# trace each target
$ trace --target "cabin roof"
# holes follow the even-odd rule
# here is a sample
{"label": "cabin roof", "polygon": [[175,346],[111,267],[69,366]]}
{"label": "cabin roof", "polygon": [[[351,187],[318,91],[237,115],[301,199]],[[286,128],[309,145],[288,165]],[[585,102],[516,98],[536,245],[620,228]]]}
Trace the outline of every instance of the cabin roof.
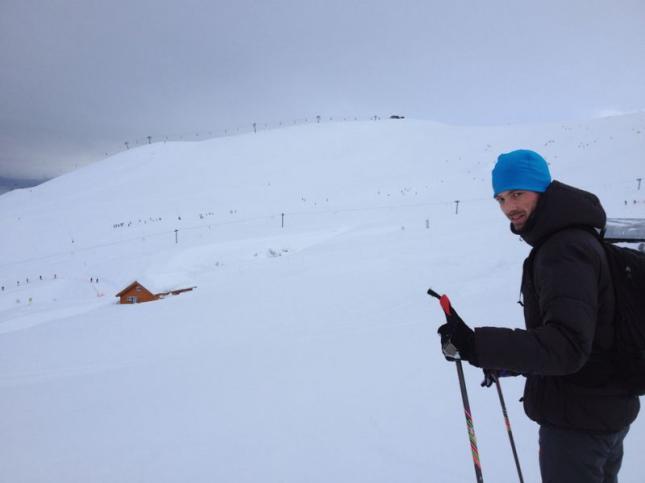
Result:
{"label": "cabin roof", "polygon": [[182,286],[177,285],[173,285],[163,290],[152,290],[148,287],[152,286],[151,282],[147,281],[144,283],[135,280],[122,290],[114,296],[120,297],[138,285],[151,294],[156,296],[159,295],[167,295],[171,293],[179,291],[180,292],[188,291],[196,288],[196,286],[187,284]]}
{"label": "cabin roof", "polygon": [[137,285],[141,286],[142,287],[146,290],[151,293],[154,293],[151,291],[141,283],[136,280],[135,280],[125,288],[115,295],[115,296],[119,297],[129,291]]}

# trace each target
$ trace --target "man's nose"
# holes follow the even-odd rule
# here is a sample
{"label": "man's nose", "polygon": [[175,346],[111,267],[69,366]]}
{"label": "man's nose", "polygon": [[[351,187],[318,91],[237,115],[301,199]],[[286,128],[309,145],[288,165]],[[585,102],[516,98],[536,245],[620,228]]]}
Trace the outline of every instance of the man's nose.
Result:
{"label": "man's nose", "polygon": [[512,203],[505,203],[504,210],[504,211],[507,215],[515,211],[516,211],[517,207],[516,204]]}

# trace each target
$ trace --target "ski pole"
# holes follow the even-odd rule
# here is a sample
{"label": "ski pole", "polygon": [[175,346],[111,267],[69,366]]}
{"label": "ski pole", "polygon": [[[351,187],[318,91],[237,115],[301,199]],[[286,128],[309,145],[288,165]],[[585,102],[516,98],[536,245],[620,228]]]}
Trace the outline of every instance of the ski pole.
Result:
{"label": "ski pole", "polygon": [[464,409],[468,433],[476,477],[477,483],[483,483],[483,478],[479,456],[475,432],[465,383],[462,364],[460,360],[455,360],[456,364]]}
{"label": "ski pole", "polygon": [[[456,364],[458,376],[468,433],[474,467],[477,483],[483,483],[483,478],[476,439],[475,430],[470,408],[462,365],[459,354],[455,347],[449,341],[444,348],[444,353],[449,360],[453,360]],[[449,299],[445,294],[441,296],[429,288],[427,294],[438,299],[447,319],[448,323],[452,323],[451,318],[453,315]]]}
{"label": "ski pole", "polygon": [[493,379],[496,385],[497,391],[499,398],[505,422],[506,427],[510,442],[519,478],[520,483],[524,483],[523,477],[518,456],[512,432],[511,427],[510,420],[508,416],[507,410],[501,388],[501,386],[498,375],[493,373]]}

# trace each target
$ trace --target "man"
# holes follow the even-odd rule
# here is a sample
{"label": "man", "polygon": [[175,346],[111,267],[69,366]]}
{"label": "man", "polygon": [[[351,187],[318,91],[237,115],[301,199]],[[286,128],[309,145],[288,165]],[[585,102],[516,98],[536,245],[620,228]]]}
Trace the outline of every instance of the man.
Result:
{"label": "man", "polygon": [[639,410],[639,397],[629,395],[621,386],[611,359],[613,335],[614,293],[606,256],[595,230],[604,228],[607,216],[595,195],[552,180],[546,161],[537,153],[526,149],[500,155],[492,174],[494,196],[511,224],[510,229],[534,248],[524,263],[521,288],[526,330],[479,326],[473,331],[459,318],[457,324],[445,324],[438,329],[443,339],[449,339],[459,352],[461,358],[488,371],[510,371],[527,376],[523,400],[526,415],[539,424],[540,466],[543,483],[615,483],[622,460],[624,439]]}

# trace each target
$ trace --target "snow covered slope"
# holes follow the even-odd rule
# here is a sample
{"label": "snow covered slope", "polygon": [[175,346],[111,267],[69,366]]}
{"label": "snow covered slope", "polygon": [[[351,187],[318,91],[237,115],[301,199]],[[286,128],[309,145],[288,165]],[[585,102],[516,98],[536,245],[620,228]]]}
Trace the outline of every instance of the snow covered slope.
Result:
{"label": "snow covered slope", "polygon": [[[498,153],[521,147],[539,150],[549,162],[555,179],[597,192],[611,217],[645,217],[645,187],[636,188],[645,168],[645,113],[581,123],[487,128],[447,126],[424,121],[404,120],[311,125],[192,143],[154,144],[129,151],[35,187],[0,195],[0,219],[4,234],[0,246],[0,430],[0,472],[3,481],[20,482],[202,482],[313,482],[472,481],[473,474],[454,368],[441,357],[435,330],[443,315],[424,292],[429,286],[450,294],[461,315],[473,325],[522,326],[521,309],[516,303],[522,260],[529,248],[511,234],[491,195],[489,174]],[[466,368],[485,478],[494,481],[516,481],[496,394],[479,388],[480,372]],[[522,380],[505,381],[506,396],[527,481],[538,481],[536,427],[523,416],[520,403]],[[155,292],[196,285],[195,291],[153,303],[118,306],[114,295],[136,278]],[[641,481],[637,458],[645,446],[645,430],[638,420],[627,440],[622,482]]]}

